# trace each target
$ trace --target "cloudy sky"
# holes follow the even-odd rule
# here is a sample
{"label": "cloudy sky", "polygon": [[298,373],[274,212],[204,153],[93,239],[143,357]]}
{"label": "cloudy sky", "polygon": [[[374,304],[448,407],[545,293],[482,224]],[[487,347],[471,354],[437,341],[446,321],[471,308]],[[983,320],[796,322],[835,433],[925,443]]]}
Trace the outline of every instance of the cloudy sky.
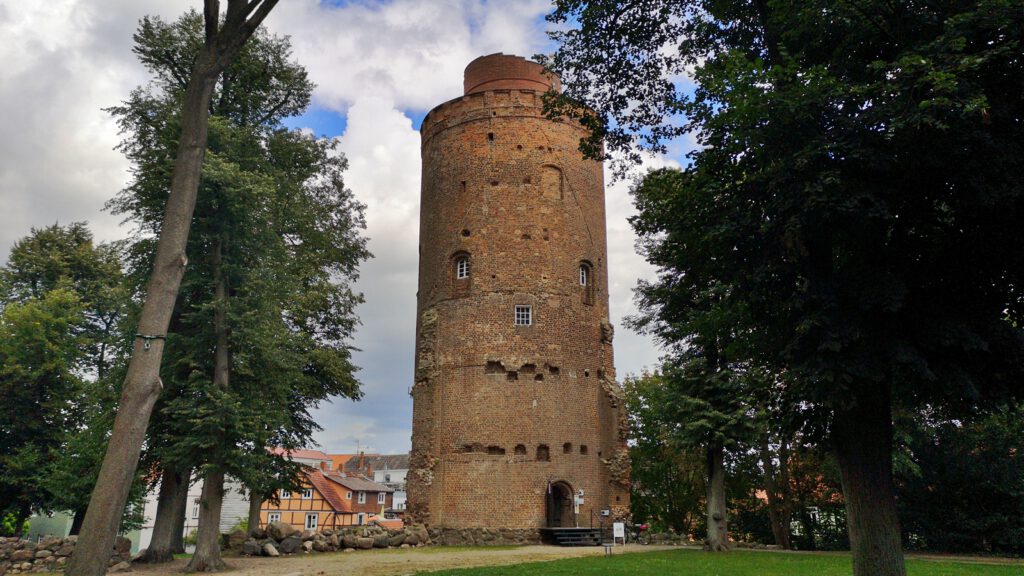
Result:
{"label": "cloudy sky", "polygon": [[[323,450],[348,453],[360,448],[381,452],[401,452],[409,449],[412,405],[407,392],[412,383],[420,175],[419,124],[429,109],[461,94],[463,67],[476,56],[499,52],[527,56],[552,50],[542,16],[551,9],[547,0],[416,0],[329,2],[282,0],[265,24],[273,33],[291,36],[296,59],[307,68],[317,88],[311,110],[288,125],[338,139],[351,164],[345,181],[367,208],[369,247],[376,257],[363,266],[358,288],[366,294],[356,343],[365,397],[358,403],[342,400],[322,406],[316,413],[325,430],[316,437]],[[199,0],[0,0],[0,109],[5,111],[0,127],[0,253],[5,259],[12,243],[35,227],[86,220],[101,241],[125,237],[129,230],[103,209],[104,202],[127,184],[129,165],[114,148],[120,138],[113,121],[102,109],[119,103],[132,88],[149,80],[131,52],[131,36],[139,19],[148,14],[173,19],[191,7],[201,7]],[[622,327],[622,317],[633,313],[632,290],[639,278],[652,276],[652,271],[634,252],[634,238],[625,219],[632,213],[626,182],[609,184],[607,198],[611,310],[616,332],[616,364],[620,378],[655,363],[659,353],[651,341]],[[651,159],[651,166],[674,162],[670,159]]]}

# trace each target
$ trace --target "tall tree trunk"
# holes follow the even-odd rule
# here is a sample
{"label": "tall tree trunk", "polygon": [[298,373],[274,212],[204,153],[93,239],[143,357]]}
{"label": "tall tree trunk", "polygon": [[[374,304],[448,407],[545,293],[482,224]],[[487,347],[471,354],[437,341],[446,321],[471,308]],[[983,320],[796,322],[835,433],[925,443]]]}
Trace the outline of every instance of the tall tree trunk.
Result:
{"label": "tall tree trunk", "polygon": [[905,576],[905,570],[899,522],[897,516],[892,478],[892,453],[893,431],[889,387],[862,391],[855,406],[835,413],[833,422],[832,435],[841,475],[853,561],[854,576]]}
{"label": "tall tree trunk", "polygon": [[791,531],[793,503],[793,490],[791,484],[789,470],[789,458],[790,454],[787,440],[781,440],[779,450],[779,470],[777,487],[779,491],[780,503],[780,510],[781,522],[784,528],[783,532],[785,539],[784,549],[792,549],[792,538]]}
{"label": "tall tree trunk", "polygon": [[188,493],[190,482],[191,470],[187,470],[183,475],[186,480],[181,486],[180,499],[176,500],[173,510],[173,519],[170,548],[174,554],[180,554],[185,552],[184,539],[184,534],[187,511],[189,503],[188,498]]}
{"label": "tall tree trunk", "polygon": [[171,467],[167,467],[162,471],[157,511],[150,543],[146,550],[142,553],[137,561],[144,563],[160,563],[172,561],[174,552],[173,545],[173,538],[175,526],[175,517],[179,502],[187,499],[188,483],[188,478]]}
{"label": "tall tree trunk", "polygon": [[769,435],[766,431],[761,438],[760,454],[764,471],[764,486],[768,502],[769,518],[774,539],[776,544],[785,549],[790,549],[788,518],[785,517],[784,506],[781,500],[773,454],[770,448]]}
{"label": "tall tree trunk", "polygon": [[724,476],[724,447],[720,444],[711,444],[707,450],[706,462],[708,479],[707,488],[707,538],[705,544],[705,550],[717,552],[730,550],[730,544],[728,538],[728,522]]}
{"label": "tall tree trunk", "polygon": [[808,539],[806,550],[813,551],[817,549],[815,533],[816,527],[814,522],[810,514],[804,505],[800,510],[799,516],[802,528]]}
{"label": "tall tree trunk", "polygon": [[224,471],[218,470],[211,473],[205,477],[200,503],[199,520],[195,550],[191,559],[186,567],[184,572],[211,572],[223,570],[226,566],[221,557],[221,541],[220,524],[224,490]]}
{"label": "tall tree trunk", "polygon": [[250,490],[249,494],[248,527],[250,536],[260,529],[260,523],[261,517],[260,513],[263,500],[264,500],[263,495],[261,492],[254,490]]}
{"label": "tall tree trunk", "polygon": [[[216,455],[211,463],[217,468],[205,477],[201,500],[199,524],[197,535],[196,549],[185,570],[187,572],[203,571],[210,572],[223,570],[226,566],[221,558],[220,541],[220,521],[223,498],[224,470],[219,464],[220,460]],[[230,360],[227,313],[228,297],[227,282],[223,268],[223,261],[226,245],[225,234],[215,242],[212,264],[212,273],[215,286],[215,297],[214,328],[216,336],[213,382],[215,387],[226,390],[230,383]]]}
{"label": "tall tree trunk", "polygon": [[80,510],[75,510],[71,526],[69,532],[69,536],[76,536],[80,534],[83,521],[84,521],[85,511],[84,509],[78,509]]}
{"label": "tall tree trunk", "polygon": [[187,260],[185,251],[207,142],[208,107],[218,76],[236,57],[248,39],[274,6],[278,0],[229,0],[224,24],[220,27],[219,0],[204,0],[206,40],[194,65],[184,96],[181,117],[181,133],[153,268],[139,321],[133,350],[111,435],[76,547],[65,572],[69,576],[101,576],[105,573],[134,477],[151,412],[162,387],[159,372],[166,334]]}

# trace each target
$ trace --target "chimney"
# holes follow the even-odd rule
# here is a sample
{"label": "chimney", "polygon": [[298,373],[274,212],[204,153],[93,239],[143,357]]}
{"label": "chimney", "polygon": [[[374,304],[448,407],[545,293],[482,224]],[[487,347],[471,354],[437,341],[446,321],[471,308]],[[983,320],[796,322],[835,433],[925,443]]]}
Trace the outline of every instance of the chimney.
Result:
{"label": "chimney", "polygon": [[364,452],[360,450],[359,457],[359,462],[358,467],[361,471],[362,470],[364,466]]}

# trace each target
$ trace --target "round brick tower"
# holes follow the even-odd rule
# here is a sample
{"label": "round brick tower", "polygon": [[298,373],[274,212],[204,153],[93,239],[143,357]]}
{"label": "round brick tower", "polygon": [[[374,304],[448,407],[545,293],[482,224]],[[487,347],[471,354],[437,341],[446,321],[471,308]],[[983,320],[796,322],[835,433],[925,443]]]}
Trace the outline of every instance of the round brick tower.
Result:
{"label": "round brick tower", "polygon": [[539,527],[598,526],[601,510],[611,510],[604,522],[628,514],[628,461],[620,387],[615,383],[608,306],[606,230],[602,165],[582,158],[577,146],[585,130],[571,121],[553,122],[542,116],[542,94],[561,85],[538,64],[515,56],[496,54],[478,58],[467,66],[464,79],[465,95],[435,107],[425,118],[421,128],[422,182],[416,361],[411,471],[408,477],[408,516],[444,533],[443,541],[476,540],[474,533],[493,535],[499,527],[505,540],[536,539]]}

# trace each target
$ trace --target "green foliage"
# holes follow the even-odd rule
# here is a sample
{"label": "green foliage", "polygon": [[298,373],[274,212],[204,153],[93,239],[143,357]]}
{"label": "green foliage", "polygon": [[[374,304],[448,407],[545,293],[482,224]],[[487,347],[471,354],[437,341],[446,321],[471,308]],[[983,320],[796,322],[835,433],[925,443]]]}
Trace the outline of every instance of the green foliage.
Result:
{"label": "green foliage", "polygon": [[[20,494],[3,501],[20,512],[83,511],[91,493],[106,444],[129,338],[124,333],[124,324],[132,304],[121,272],[121,244],[95,244],[85,223],[73,223],[63,227],[58,225],[32,230],[31,234],[15,243],[6,264],[0,271],[4,336],[0,418],[11,435],[3,434],[4,452],[0,484]],[[140,482],[133,489],[133,503],[142,497]]]}
{"label": "green foliage", "polygon": [[19,524],[32,510],[47,509],[47,494],[40,486],[50,454],[60,450],[69,432],[75,429],[81,421],[79,399],[82,391],[81,380],[73,371],[81,353],[72,328],[80,319],[80,301],[75,293],[65,288],[58,288],[21,303],[8,303],[0,317],[0,500],[4,508],[0,512],[14,512]]}
{"label": "green foliage", "polygon": [[[427,574],[459,576],[523,576],[541,573],[552,576],[585,574],[597,576],[629,576],[637,574],[656,574],[668,576],[706,576],[710,574],[722,576],[847,576],[851,573],[849,556],[844,554],[802,554],[738,550],[732,554],[703,554],[691,549],[657,552],[616,553],[611,557],[596,556],[502,566],[491,566],[431,572]],[[1011,564],[986,564],[955,560],[913,559],[907,562],[907,576],[1007,576],[1019,574],[1020,566]]]}
{"label": "green foliage", "polygon": [[29,520],[25,519],[20,522],[20,530],[19,527],[19,517],[14,511],[4,513],[0,520],[0,536],[10,537],[23,535],[27,533],[29,529]]}
{"label": "green foliage", "polygon": [[[353,311],[363,298],[350,290],[360,262],[369,256],[362,236],[363,208],[344,186],[342,174],[347,164],[330,139],[319,139],[282,127],[283,117],[302,112],[308,104],[312,87],[303,68],[290,60],[290,42],[258,30],[221,77],[211,104],[208,145],[188,247],[189,262],[169,332],[161,370],[164,390],[151,422],[148,459],[155,464],[183,468],[197,466],[201,475],[213,468],[223,469],[259,495],[293,481],[299,467],[266,451],[267,446],[297,448],[309,444],[318,426],[309,412],[329,397],[359,398],[360,394],[349,343],[359,322]],[[134,164],[132,182],[108,206],[138,226],[139,233],[131,250],[131,274],[139,282],[148,275],[154,247],[150,238],[158,233],[179,134],[178,108],[185,77],[202,37],[201,17],[192,11],[171,24],[155,18],[143,20],[134,49],[156,78],[150,86],[135,90],[122,105],[111,109],[126,136],[120,148]],[[214,318],[219,311],[226,316],[231,384],[226,389],[213,382]],[[226,299],[215,299],[217,275],[226,284]]]}
{"label": "green foliage", "polygon": [[918,549],[960,552],[976,552],[1024,555],[1024,427],[1024,406],[1009,405],[968,420],[951,420],[926,412],[907,424],[909,429],[907,446],[917,467],[897,474],[901,519],[908,544]]}
{"label": "green foliage", "polygon": [[[687,337],[724,322],[739,354],[785,369],[788,395],[806,412],[807,421],[825,427],[829,409],[851,405],[859,394],[888,394],[908,403],[930,402],[968,409],[979,401],[1018,392],[1024,336],[1013,324],[1024,311],[1018,289],[1024,264],[1019,224],[1024,213],[1024,105],[1020,96],[1023,13],[1009,1],[931,4],[765,2],[655,2],[642,5],[605,1],[559,1],[552,20],[575,24],[556,35],[563,45],[550,64],[563,72],[568,95],[595,110],[610,151],[636,143],[655,149],[683,131],[695,131],[701,145],[684,171],[652,173],[635,193],[640,215],[634,220],[646,257],[662,270],[657,282],[640,287],[641,302],[656,333],[685,347]],[[691,95],[671,77],[686,70],[695,82]]]}
{"label": "green foliage", "polygon": [[666,420],[664,411],[666,390],[662,376],[658,373],[645,373],[640,376],[628,376],[623,383],[626,404],[630,419],[631,499],[631,510],[634,521],[649,523],[653,532],[672,529],[681,534],[694,534],[705,529],[701,511],[704,495],[703,478],[703,461],[700,455],[691,449],[681,449],[671,434],[674,423]]}

